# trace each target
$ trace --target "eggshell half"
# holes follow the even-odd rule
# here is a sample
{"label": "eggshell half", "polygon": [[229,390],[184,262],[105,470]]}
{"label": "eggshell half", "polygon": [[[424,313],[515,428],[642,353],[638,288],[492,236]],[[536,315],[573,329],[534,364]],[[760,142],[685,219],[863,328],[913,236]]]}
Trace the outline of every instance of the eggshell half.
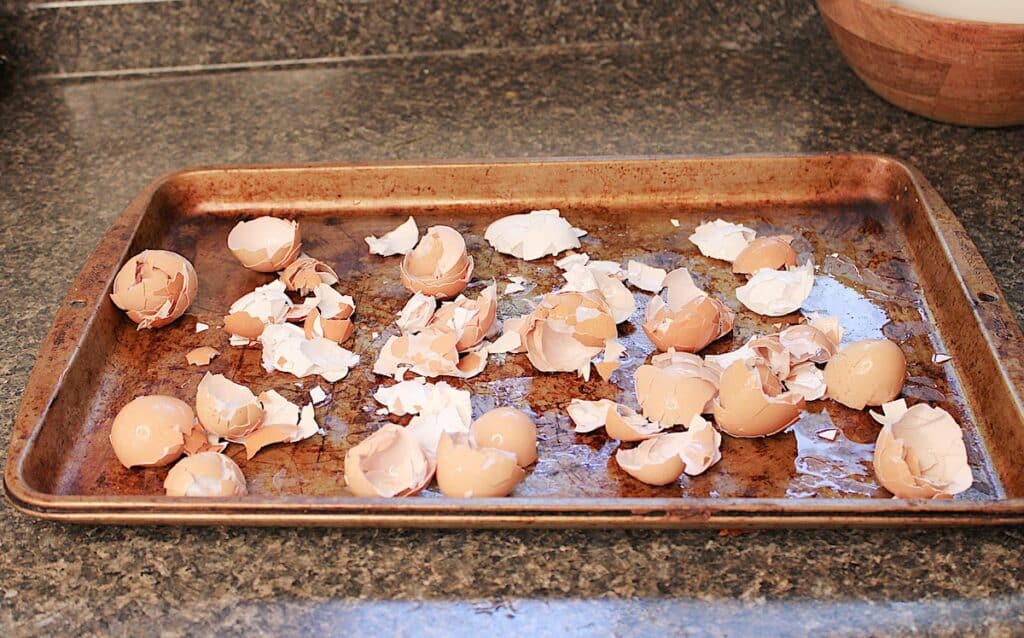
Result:
{"label": "eggshell half", "polygon": [[296,291],[303,295],[308,295],[322,284],[332,286],[338,283],[339,279],[335,270],[325,263],[306,255],[301,255],[278,275],[288,291]]}
{"label": "eggshell half", "polygon": [[415,248],[404,256],[401,267],[401,279],[405,287],[414,293],[419,292],[441,299],[451,299],[464,289],[470,280],[473,272],[473,259],[468,254],[463,236],[454,229],[446,226],[435,226],[428,229]]}
{"label": "eggshell half", "polygon": [[761,269],[778,270],[797,265],[797,254],[790,244],[793,240],[793,236],[785,235],[762,237],[755,239],[750,243],[738,254],[733,262],[733,272],[739,274],[752,274]]}
{"label": "eggshell half", "polygon": [[159,328],[172,322],[183,314],[196,296],[198,288],[198,279],[192,264],[182,256],[174,252],[159,250],[145,250],[128,260],[115,277],[110,298],[117,307],[125,311],[128,317],[138,325],[138,329]]}
{"label": "eggshell half", "polygon": [[732,330],[735,317],[733,312],[719,300],[698,289],[686,269],[676,269],[665,278],[665,285],[668,290],[668,304],[659,296],[653,296],[646,307],[643,329],[654,345],[663,352],[671,348],[684,352],[697,352]]}
{"label": "eggshell half", "polygon": [[239,222],[228,235],[228,247],[235,256],[245,267],[258,272],[275,272],[286,268],[299,256],[301,245],[301,236],[298,224],[294,221],[267,216],[263,216],[252,220]]}
{"label": "eggshell half", "polygon": [[245,477],[236,463],[224,454],[211,451],[206,451],[183,458],[171,468],[164,482],[164,486],[167,496],[212,497],[245,496],[247,492]]}
{"label": "eggshell half", "polygon": [[906,375],[906,358],[899,346],[888,339],[873,339],[855,342],[844,347],[830,359],[825,368],[824,375],[829,397],[848,407],[859,410],[867,406],[878,406],[895,399],[902,390]]}
{"label": "eggshell half", "polygon": [[718,393],[718,379],[720,372],[716,367],[707,367],[699,356],[672,350],[667,355],[656,356],[650,365],[641,365],[634,373],[634,382],[637,399],[646,418],[667,425],[677,425],[689,423],[697,415],[710,411],[711,401]]}
{"label": "eggshell half", "polygon": [[206,373],[198,385],[196,397],[196,410],[199,420],[207,431],[221,437],[239,439],[259,427],[264,416],[264,412],[254,394],[246,387],[231,381],[223,375]]}
{"label": "eggshell half", "polygon": [[517,463],[515,454],[501,449],[475,446],[470,436],[464,434],[446,434],[442,436],[437,451],[437,483],[443,494],[451,498],[475,498],[503,497],[510,494],[525,476],[525,472]]}
{"label": "eggshell half", "polygon": [[184,449],[185,438],[193,429],[195,416],[188,404],[176,398],[163,395],[148,395],[135,398],[123,407],[114,419],[109,437],[114,452],[118,459],[125,467],[166,465],[180,457]]}
{"label": "eggshell half", "polygon": [[713,405],[714,420],[722,431],[735,437],[745,438],[769,436],[782,431],[799,418],[806,404],[803,396],[795,392],[786,392],[771,396],[765,393],[764,380],[768,377],[775,378],[763,363],[747,361],[735,361],[723,372],[720,381],[719,394]]}
{"label": "eggshell half", "polygon": [[396,497],[413,495],[419,492],[430,482],[435,470],[435,463],[420,447],[416,441],[402,426],[386,424],[381,428],[353,447],[346,453],[344,474],[348,487],[354,495],[361,497]]}
{"label": "eggshell half", "polygon": [[499,407],[486,412],[474,421],[471,427],[471,433],[478,446],[499,449],[514,454],[518,465],[525,468],[537,461],[537,427],[530,417],[523,411],[509,407]]}

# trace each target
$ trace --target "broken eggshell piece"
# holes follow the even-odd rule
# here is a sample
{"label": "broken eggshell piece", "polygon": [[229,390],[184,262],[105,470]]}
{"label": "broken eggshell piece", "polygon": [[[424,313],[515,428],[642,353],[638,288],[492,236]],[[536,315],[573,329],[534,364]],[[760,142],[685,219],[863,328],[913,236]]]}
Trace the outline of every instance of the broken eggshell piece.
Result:
{"label": "broken eggshell piece", "polygon": [[781,385],[772,388],[766,381],[779,382],[764,363],[750,360],[733,362],[721,375],[718,397],[714,401],[713,410],[715,422],[722,431],[732,436],[741,438],[766,437],[782,431],[797,420],[805,406],[804,397],[796,392],[781,392]]}
{"label": "broken eggshell piece", "polygon": [[259,428],[247,435],[243,439],[232,441],[243,443],[246,449],[246,458],[251,459],[261,448],[278,443],[293,443],[309,438],[321,430],[315,419],[315,412],[312,404],[308,404],[300,409],[298,405],[288,401],[273,389],[259,394],[259,401],[266,415]]}
{"label": "broken eggshell piece", "polygon": [[298,257],[301,247],[301,236],[297,222],[268,216],[263,216],[252,220],[239,222],[228,235],[228,247],[241,264],[249,269],[259,272],[275,272],[285,269]]}
{"label": "broken eggshell piece", "polygon": [[589,433],[604,426],[607,437],[627,442],[639,441],[653,437],[669,426],[650,421],[627,406],[605,399],[590,401],[573,398],[566,409],[575,426],[574,430],[578,433]]}
{"label": "broken eggshell piece", "polygon": [[487,351],[482,349],[470,352],[460,357],[457,347],[458,335],[449,327],[439,324],[431,324],[418,333],[390,336],[383,346],[373,367],[374,374],[392,376],[400,381],[406,369],[425,377],[450,376],[461,378],[469,378],[482,372],[487,362]]}
{"label": "broken eggshell piece", "polygon": [[808,262],[803,265],[785,270],[775,270],[763,269],[756,271],[746,284],[737,288],[735,292],[737,299],[747,308],[759,314],[767,316],[782,316],[798,310],[810,295],[814,282],[814,269],[812,263]]}
{"label": "broken eggshell piece", "polygon": [[824,380],[828,388],[828,397],[848,407],[859,410],[867,406],[878,406],[895,399],[902,390],[906,375],[906,358],[898,345],[887,339],[870,339],[856,342],[844,347],[830,359],[824,370]]}
{"label": "broken eggshell piece", "polygon": [[172,322],[183,314],[197,294],[198,280],[195,270],[189,261],[177,253],[160,250],[145,250],[128,260],[115,277],[110,298],[117,307],[123,310],[131,320],[138,324],[138,329],[159,328]]}
{"label": "broken eggshell piece", "polygon": [[721,435],[703,418],[695,415],[686,432],[660,434],[641,443],[635,448],[618,450],[615,455],[618,465],[626,472],[638,480],[653,485],[665,485],[677,481],[684,472],[692,476],[701,474],[721,459],[720,447]]}
{"label": "broken eggshell piece", "polygon": [[454,301],[444,302],[434,314],[429,323],[443,325],[451,329],[457,336],[456,348],[460,352],[469,351],[482,342],[491,331],[495,323],[497,304],[497,293],[496,284],[492,283],[481,291],[477,299],[471,300],[460,294]]}
{"label": "broken eggshell piece", "polygon": [[167,496],[210,497],[245,496],[247,491],[245,478],[241,470],[233,460],[221,453],[210,451],[205,451],[183,458],[171,468],[163,483]]}
{"label": "broken eggshell piece", "polygon": [[402,427],[394,424],[386,424],[355,446],[349,449],[345,456],[344,471],[347,486],[354,495],[361,497],[396,497],[413,495],[419,492],[430,482],[435,470],[435,463],[421,448],[413,436]]}
{"label": "broken eggshell piece", "polygon": [[694,417],[712,410],[711,400],[717,395],[720,372],[718,366],[708,365],[697,355],[671,350],[667,353],[653,357],[652,363],[640,366],[634,373],[634,384],[637,398],[645,418],[667,425],[679,425],[689,423]]}
{"label": "broken eggshell piece", "polygon": [[762,269],[779,270],[797,265],[797,254],[790,244],[794,238],[788,235],[780,235],[776,236],[762,237],[752,240],[734,259],[732,273],[751,275]]}
{"label": "broken eggshell piece", "polygon": [[325,283],[316,287],[317,305],[306,318],[303,326],[305,335],[307,339],[322,337],[339,344],[344,343],[352,334],[354,326],[350,318],[355,310],[355,302],[350,296],[342,295]]}
{"label": "broken eggshell piece", "polygon": [[443,494],[451,498],[479,498],[502,497],[509,495],[525,476],[524,470],[518,465],[515,454],[501,449],[477,446],[470,435],[444,433],[441,438],[437,451],[437,483]]}
{"label": "broken eggshell piece", "polygon": [[574,227],[561,216],[558,209],[532,211],[526,214],[519,214],[503,217],[490,224],[484,233],[484,239],[498,252],[529,261],[549,255],[556,255],[566,250],[580,248],[579,238],[587,233]]}
{"label": "broken eggshell piece", "polygon": [[148,395],[137,397],[120,409],[112,424],[109,439],[116,457],[127,468],[142,466],[150,467],[167,465],[182,455],[186,438],[194,427],[195,417],[190,405],[176,398],[164,395]]}
{"label": "broken eggshell piece", "polygon": [[401,268],[401,279],[405,287],[412,292],[420,292],[441,299],[451,299],[464,289],[472,276],[473,268],[473,259],[468,255],[464,239],[460,233],[454,229],[446,226],[435,226],[428,229],[415,248],[403,257]]}
{"label": "broken eggshell piece", "polygon": [[201,346],[189,351],[186,355],[186,360],[189,365],[202,366],[208,365],[213,359],[221,353],[218,350],[209,346]]}
{"label": "broken eggshell piece", "polygon": [[883,404],[884,417],[871,413],[875,418],[884,424],[876,442],[873,465],[876,477],[881,485],[900,498],[947,499],[970,488],[973,482],[972,472],[969,465],[961,428],[945,410],[924,404],[917,404],[908,409],[903,399]]}
{"label": "broken eggshell piece", "polygon": [[260,286],[238,299],[230,306],[228,315],[224,319],[224,330],[232,336],[231,345],[246,345],[260,336],[266,326],[283,323],[286,319],[293,304],[285,292],[285,284],[280,280],[275,280],[265,285]]}
{"label": "broken eggshell piece", "polygon": [[790,353],[790,364],[795,365],[806,362],[821,364],[827,363],[837,350],[842,337],[843,331],[836,317],[813,318],[809,323],[791,326],[782,330],[778,335],[779,342]]}
{"label": "broken eggshell piece", "polygon": [[411,215],[404,223],[379,238],[374,236],[369,236],[363,239],[368,244],[370,253],[385,256],[389,256],[398,254],[405,255],[415,247],[419,238],[419,231],[414,219]]}
{"label": "broken eggshell piece", "polygon": [[660,292],[664,285],[664,281],[668,272],[660,268],[653,267],[634,260],[629,260],[627,265],[626,278],[629,283],[638,289],[657,294]]}
{"label": "broken eggshell piece", "polygon": [[301,255],[278,275],[288,291],[295,291],[303,295],[309,295],[321,284],[332,286],[338,283],[339,279],[337,273],[328,265],[307,255]]}
{"label": "broken eggshell piece", "polygon": [[703,223],[697,226],[693,234],[689,235],[689,241],[695,244],[703,255],[712,258],[733,262],[743,250],[756,237],[756,232],[744,226],[717,219],[715,221]]}
{"label": "broken eggshell piece", "polygon": [[420,331],[428,325],[437,308],[437,302],[434,297],[417,292],[409,299],[396,318],[396,324],[403,333],[411,333]]}
{"label": "broken eggshell piece", "polygon": [[585,379],[589,378],[591,360],[604,349],[606,343],[617,335],[615,322],[603,301],[585,293],[573,292],[557,292],[546,295],[530,315],[526,316],[520,329],[521,340],[530,361],[536,369],[547,372],[574,371]]}
{"label": "broken eggshell piece", "polygon": [[265,328],[259,339],[262,345],[262,361],[264,369],[269,372],[275,370],[292,374],[300,378],[312,375],[318,375],[332,383],[346,377],[350,369],[359,363],[360,357],[327,338],[319,337],[308,339],[303,329],[291,324],[276,324]]}
{"label": "broken eggshell piece", "polygon": [[499,407],[484,413],[472,423],[470,431],[477,444],[482,447],[494,448],[512,453],[520,467],[527,467],[537,461],[537,426],[524,411],[509,407]]}
{"label": "broken eggshell piece", "polygon": [[223,375],[206,373],[197,387],[196,402],[196,413],[205,430],[220,437],[231,439],[241,439],[260,426],[264,416],[264,412],[256,396],[246,387],[231,381]]}
{"label": "broken eggshell piece", "polygon": [[667,289],[667,304],[659,294],[651,298],[646,308],[643,329],[654,345],[663,352],[672,348],[685,352],[697,352],[732,330],[735,317],[734,313],[722,302],[696,287],[689,273],[684,267],[670,272],[664,282]]}

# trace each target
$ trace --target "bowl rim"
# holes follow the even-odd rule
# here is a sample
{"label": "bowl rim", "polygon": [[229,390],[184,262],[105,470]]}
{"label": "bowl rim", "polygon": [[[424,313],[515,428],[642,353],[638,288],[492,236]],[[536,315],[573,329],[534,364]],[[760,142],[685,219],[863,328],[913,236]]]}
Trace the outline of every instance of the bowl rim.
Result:
{"label": "bowl rim", "polygon": [[[1024,34],[1024,22],[1018,23],[994,22],[979,20],[946,17],[907,8],[896,4],[891,0],[841,0],[845,2],[853,1],[863,5],[868,5],[879,10],[902,14],[915,19],[933,23],[938,26],[949,27],[969,27],[978,29],[993,30],[1010,33],[1017,32]],[[819,4],[829,0],[818,0]]]}

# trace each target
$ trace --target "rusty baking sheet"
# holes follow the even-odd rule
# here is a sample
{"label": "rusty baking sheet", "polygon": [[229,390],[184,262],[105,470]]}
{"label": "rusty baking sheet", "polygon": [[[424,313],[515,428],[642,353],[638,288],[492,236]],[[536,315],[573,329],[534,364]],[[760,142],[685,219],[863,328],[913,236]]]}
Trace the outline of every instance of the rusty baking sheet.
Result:
{"label": "rusty baking sheet", "polygon": [[[155,181],[130,204],[85,264],[41,349],[16,421],[5,473],[6,492],[17,508],[43,518],[100,523],[389,526],[610,526],[729,527],[972,524],[1024,523],[1024,346],[1019,328],[986,266],[952,213],[918,172],[893,158],[866,155],[556,160],[475,163],[192,168]],[[703,475],[665,487],[646,486],[624,474],[610,457],[617,445],[602,434],[576,435],[563,409],[571,397],[632,400],[631,372],[652,350],[635,317],[619,330],[632,358],[609,382],[535,372],[522,354],[493,361],[482,375],[465,383],[474,393],[475,413],[499,404],[519,406],[534,415],[540,426],[539,462],[510,499],[450,500],[429,489],[423,497],[391,500],[347,497],[341,476],[344,452],[387,419],[374,414],[372,362],[407,294],[399,282],[398,259],[370,256],[362,237],[390,230],[411,213],[422,227],[444,222],[462,231],[477,262],[477,280],[519,274],[535,285],[523,296],[501,298],[499,316],[521,313],[525,300],[559,284],[553,257],[530,263],[497,254],[481,239],[487,223],[504,214],[554,207],[589,233],[583,248],[595,258],[621,260],[647,254],[665,269],[686,265],[737,310],[734,288],[741,282],[722,263],[703,258],[686,238],[699,221],[718,217],[755,227],[759,233],[795,234],[797,250],[821,267],[807,309],[839,314],[850,340],[884,335],[899,342],[910,360],[904,396],[941,405],[964,426],[975,485],[952,502],[894,500],[874,482],[869,459],[878,427],[867,415],[828,401],[813,402],[791,432],[762,440],[723,439],[721,462]],[[165,468],[126,470],[115,460],[106,437],[117,409],[139,393],[165,393],[192,402],[203,369],[185,366],[184,352],[198,345],[216,345],[223,353],[209,367],[259,391],[272,388],[297,401],[317,382],[334,397],[318,414],[328,433],[294,445],[275,445],[248,462],[237,445],[231,451],[250,482],[248,498],[206,500],[162,497]],[[299,219],[307,252],[334,265],[342,279],[338,287],[359,303],[355,345],[365,362],[338,384],[262,371],[259,349],[230,348],[221,329],[195,334],[196,320],[218,327],[230,302],[271,277],[242,269],[226,248],[226,234],[237,220],[267,213]],[[113,276],[127,257],[147,247],[179,251],[194,263],[200,278],[199,296],[185,317],[163,330],[139,331],[107,299]],[[735,331],[704,352],[734,350],[752,333],[775,331],[772,322],[740,308]],[[814,434],[827,426],[843,431],[835,443]],[[953,355],[945,365],[931,363],[935,352]]]}

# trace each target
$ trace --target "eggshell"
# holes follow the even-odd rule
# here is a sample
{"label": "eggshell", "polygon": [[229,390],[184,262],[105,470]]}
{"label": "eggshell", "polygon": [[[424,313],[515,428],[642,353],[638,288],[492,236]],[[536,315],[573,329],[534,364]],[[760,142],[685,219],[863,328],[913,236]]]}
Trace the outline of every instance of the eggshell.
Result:
{"label": "eggshell", "polygon": [[575,371],[585,379],[589,378],[591,360],[601,352],[609,340],[613,340],[617,334],[615,323],[604,302],[586,293],[562,291],[546,295],[532,313],[525,318],[520,328],[520,336],[530,362],[540,371]]}
{"label": "eggshell", "polygon": [[825,396],[827,389],[823,371],[810,361],[793,366],[789,374],[784,380],[786,389],[801,394],[806,401],[818,400]]}
{"label": "eggshell", "polygon": [[422,449],[430,454],[435,454],[443,434],[469,434],[472,420],[471,397],[469,391],[456,389],[444,382],[439,382],[430,386],[430,390],[426,395],[424,404],[419,408],[418,412],[410,421],[406,431],[413,436]]}
{"label": "eggshell", "polygon": [[301,255],[278,275],[288,291],[296,291],[303,295],[308,295],[322,284],[332,286],[338,283],[339,279],[337,273],[328,265],[307,255]]}
{"label": "eggshell", "polygon": [[191,407],[179,399],[163,395],[148,395],[135,398],[123,407],[114,419],[109,437],[114,452],[118,459],[125,467],[166,465],[180,457],[184,449],[185,437],[192,431],[195,417]]}
{"label": "eggshell", "polygon": [[689,240],[696,245],[702,254],[708,257],[732,262],[756,236],[756,231],[743,226],[717,219],[715,221],[703,223],[697,226],[693,234],[689,236]]}
{"label": "eggshell", "polygon": [[298,224],[294,221],[267,216],[263,216],[252,220],[239,222],[228,235],[228,247],[235,256],[245,267],[258,272],[275,272],[286,268],[299,256],[301,245],[301,236]]}
{"label": "eggshell", "polygon": [[437,302],[435,298],[421,293],[416,293],[409,299],[396,318],[396,324],[403,333],[417,332],[426,327],[432,318],[437,308]]}
{"label": "eggshell", "polygon": [[241,339],[243,345],[259,337],[266,326],[283,323],[287,319],[289,311],[293,305],[291,299],[285,294],[285,284],[279,280],[275,280],[265,285],[260,286],[235,301],[229,308],[228,314],[224,319],[224,329],[231,335]]}
{"label": "eggshell", "polygon": [[655,356],[651,364],[639,366],[633,375],[637,399],[646,418],[667,425],[677,425],[689,423],[694,416],[710,411],[711,401],[717,394],[720,371],[715,367],[706,366],[699,356],[670,350],[668,354]]}
{"label": "eggshell", "polygon": [[702,473],[721,459],[720,446],[722,436],[705,420],[697,416],[689,423],[688,431],[679,433],[663,433],[642,442],[635,448],[617,450],[615,457],[618,465],[631,476],[651,485],[666,485],[675,481],[685,472],[694,476]]}
{"label": "eggshell", "polygon": [[876,477],[881,485],[900,498],[947,499],[970,488],[973,481],[961,428],[946,411],[923,404],[917,404],[908,409],[902,400],[884,405],[889,420],[880,431],[876,444],[873,462]]}
{"label": "eggshell", "polygon": [[484,413],[471,425],[471,433],[478,446],[499,449],[514,454],[518,465],[525,468],[537,461],[537,427],[530,417],[523,411],[509,407],[499,407]]}
{"label": "eggshell", "polygon": [[179,254],[161,250],[145,250],[128,260],[115,277],[110,298],[117,307],[125,311],[128,317],[138,325],[138,329],[159,328],[172,322],[183,314],[196,296],[198,288],[198,279],[191,263]]}
{"label": "eggshell", "polygon": [[585,231],[572,227],[570,223],[560,216],[560,211],[556,209],[531,211],[531,213],[506,216],[490,224],[485,232],[484,238],[496,251],[526,260],[534,260],[547,255],[556,255],[566,250],[580,248],[579,237],[586,235]]}
{"label": "eggshell", "polygon": [[473,259],[468,255],[464,239],[458,231],[446,226],[435,226],[428,229],[415,248],[404,256],[401,267],[401,279],[405,287],[413,292],[420,292],[441,299],[451,299],[464,289],[470,280],[473,272]]}
{"label": "eggshell", "polygon": [[458,335],[450,328],[442,324],[430,324],[420,332],[389,337],[380,351],[373,368],[375,374],[390,376],[400,379],[406,369],[425,377],[450,376],[461,378],[469,378],[478,374],[483,370],[487,362],[487,352],[483,350],[471,351],[460,358],[457,348]]}
{"label": "eggshell", "polygon": [[779,335],[764,335],[755,337],[748,341],[746,345],[755,355],[765,362],[775,377],[780,380],[789,376],[792,365],[791,358],[791,353],[782,342]]}
{"label": "eggshell", "polygon": [[603,302],[615,323],[623,323],[636,311],[636,304],[633,295],[623,283],[621,268],[617,263],[605,261],[590,261],[586,263],[572,263],[563,274],[567,284],[561,288],[561,292],[572,291],[586,293],[590,296]]}
{"label": "eggshell", "polygon": [[264,416],[264,412],[254,394],[246,387],[231,381],[222,375],[206,373],[197,388],[196,401],[196,410],[199,420],[207,431],[222,437],[239,439],[259,427]]}
{"label": "eggshell", "polygon": [[752,274],[761,269],[778,270],[797,265],[797,254],[790,244],[793,240],[793,236],[785,235],[762,237],[755,239],[750,243],[738,254],[733,262],[732,272],[739,274]]}
{"label": "eggshell", "polygon": [[245,496],[247,491],[245,478],[241,470],[233,460],[223,454],[217,452],[207,451],[183,458],[171,468],[163,484],[168,496],[211,497]]}
{"label": "eggshell", "polygon": [[824,370],[824,377],[829,397],[848,407],[859,410],[867,406],[877,406],[895,399],[902,390],[906,374],[906,359],[899,346],[888,339],[872,339],[855,342],[844,347],[830,359]]}
{"label": "eggshell", "polygon": [[339,293],[327,284],[319,284],[315,289],[317,296],[317,305],[306,318],[303,326],[306,339],[310,340],[321,337],[340,344],[346,341],[353,334],[354,324],[350,319],[355,309],[355,303],[351,297]]}
{"label": "eggshell", "polygon": [[435,463],[420,447],[414,438],[403,427],[388,423],[362,441],[348,450],[345,457],[344,472],[348,488],[357,497],[396,497],[413,495],[419,492],[429,483],[435,472]]}
{"label": "eggshell", "polygon": [[327,381],[333,383],[347,376],[351,368],[359,363],[360,357],[331,340],[323,337],[315,337],[307,340],[305,331],[297,326],[289,324],[268,325],[261,334],[259,340],[262,345],[262,363],[265,370],[286,372],[300,378],[313,375],[319,375]]}
{"label": "eggshell", "polygon": [[246,435],[243,439],[234,441],[243,443],[246,449],[246,458],[250,459],[265,446],[280,443],[293,443],[309,438],[321,430],[315,419],[315,411],[312,404],[307,404],[300,409],[298,405],[288,401],[274,390],[268,390],[259,395],[260,404],[266,414],[259,428]]}
{"label": "eggshell", "polygon": [[405,255],[414,248],[419,238],[419,231],[414,219],[411,215],[404,223],[379,238],[372,236],[368,236],[363,240],[368,244],[370,253],[385,256],[400,254]]}
{"label": "eggshell", "polygon": [[460,294],[454,301],[444,302],[431,318],[431,323],[446,325],[457,335],[456,349],[460,352],[465,352],[477,346],[491,330],[495,323],[497,294],[496,286],[494,282],[481,291],[477,299],[471,300]]}
{"label": "eggshell", "polygon": [[629,260],[627,267],[627,281],[635,287],[639,289],[657,294],[662,290],[667,271],[633,260]]}
{"label": "eggshell", "polygon": [[515,454],[500,449],[475,446],[470,436],[457,434],[453,435],[445,433],[442,437],[437,450],[437,483],[443,494],[450,498],[479,498],[502,497],[509,495],[525,476],[525,472],[517,463]]}
{"label": "eggshell", "polygon": [[204,366],[209,364],[220,352],[214,348],[209,346],[202,346],[189,351],[186,355],[186,360],[189,365]]}
{"label": "eggshell", "polygon": [[[807,324],[800,324],[786,328],[779,333],[778,338],[782,346],[789,352],[791,365],[795,365],[809,361],[814,363],[825,364],[837,352],[842,332],[841,326],[827,334],[812,322]],[[832,317],[827,319],[836,321],[836,327],[839,321]]]}
{"label": "eggshell", "polygon": [[802,265],[784,270],[775,270],[763,269],[756,271],[746,284],[737,288],[735,292],[737,299],[747,308],[757,313],[767,316],[782,316],[798,310],[810,295],[814,282],[814,265],[808,262]]}
{"label": "eggshell", "polygon": [[588,433],[603,427],[610,438],[628,442],[640,441],[654,436],[667,427],[659,423],[650,421],[627,406],[605,399],[590,401],[573,398],[566,409],[575,426],[574,431],[581,433]]}
{"label": "eggshell", "polygon": [[732,330],[735,317],[733,312],[719,300],[698,289],[686,269],[676,269],[665,278],[665,285],[668,290],[668,304],[659,296],[652,297],[648,303],[642,328],[654,345],[662,352],[671,348],[685,352],[697,352]]}
{"label": "eggshell", "polygon": [[723,372],[720,381],[718,398],[714,401],[713,410],[716,423],[722,431],[735,437],[745,438],[770,436],[783,430],[798,419],[805,406],[805,399],[797,392],[786,392],[771,396],[765,393],[764,382],[765,377],[774,377],[763,363],[756,363],[749,361],[735,361]]}

